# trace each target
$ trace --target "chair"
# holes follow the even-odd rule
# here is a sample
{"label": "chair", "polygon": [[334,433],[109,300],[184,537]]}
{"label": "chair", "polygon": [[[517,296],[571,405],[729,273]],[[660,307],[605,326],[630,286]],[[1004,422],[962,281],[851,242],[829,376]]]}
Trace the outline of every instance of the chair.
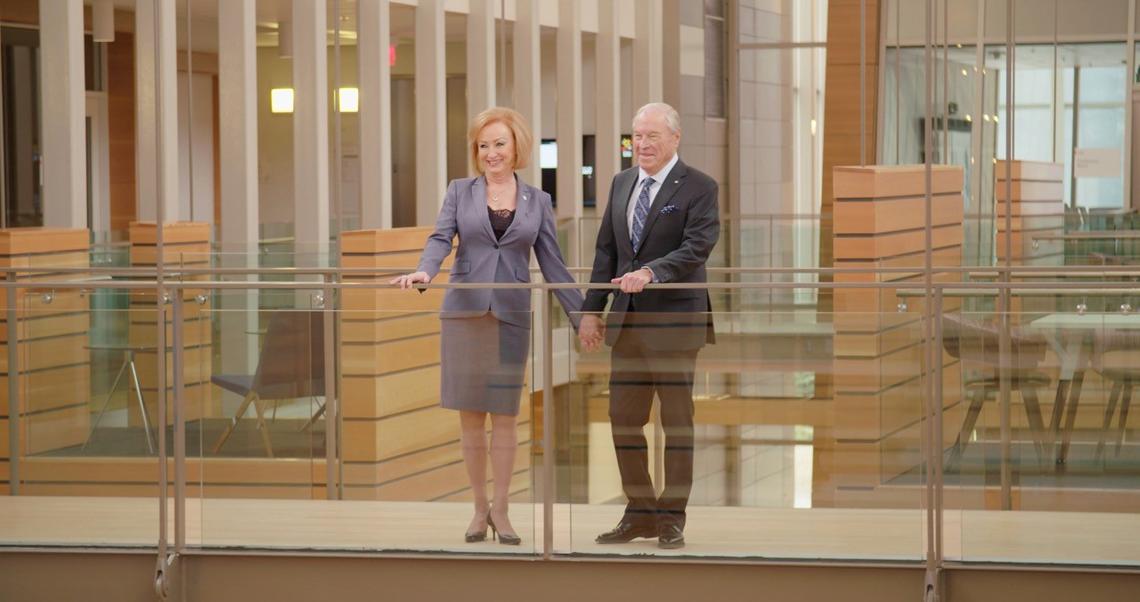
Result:
{"label": "chair", "polygon": [[959,314],[944,314],[942,318],[943,345],[947,353],[961,361],[964,375],[970,369],[979,375],[967,378],[964,385],[969,392],[970,404],[962,427],[953,448],[950,464],[955,463],[962,455],[977,421],[988,393],[1000,385],[1001,368],[1007,368],[1011,388],[1020,391],[1022,397],[1039,461],[1044,458],[1044,445],[1045,429],[1036,388],[1049,385],[1052,379],[1036,370],[1044,358],[1047,344],[1044,340],[1016,331],[1011,333],[1009,355],[1003,359],[999,353],[1000,333],[994,325],[963,317]]}
{"label": "chair", "polygon": [[1112,384],[1094,456],[1098,462],[1102,457],[1106,443],[1106,437],[1111,426],[1118,402],[1120,403],[1120,415],[1114,439],[1116,443],[1115,455],[1119,457],[1127,426],[1127,421],[1134,387],[1140,384],[1140,333],[1133,331],[1117,331],[1107,330],[1096,334],[1094,340],[1093,369]]}
{"label": "chair", "polygon": [[[253,405],[257,416],[257,423],[268,457],[274,457],[261,404],[265,401],[321,396],[325,394],[324,370],[325,364],[323,339],[324,317],[321,311],[275,311],[269,320],[255,373],[251,375],[217,374],[210,380],[219,387],[243,396],[243,401],[228,425],[213,447],[213,453],[218,454],[251,404]],[[310,421],[310,425],[324,409],[323,405]]]}

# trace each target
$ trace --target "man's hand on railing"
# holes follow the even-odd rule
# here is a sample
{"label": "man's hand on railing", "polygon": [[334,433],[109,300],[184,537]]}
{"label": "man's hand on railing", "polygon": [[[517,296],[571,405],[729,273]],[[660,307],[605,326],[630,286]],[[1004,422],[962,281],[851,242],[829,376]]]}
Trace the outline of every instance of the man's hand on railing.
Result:
{"label": "man's hand on railing", "polygon": [[612,284],[620,285],[620,290],[624,293],[630,294],[635,293],[640,293],[644,288],[648,284],[653,281],[653,273],[647,266],[642,268],[625,274],[620,277],[611,280]]}
{"label": "man's hand on railing", "polygon": [[419,271],[413,273],[399,276],[389,281],[389,284],[398,286],[402,289],[410,289],[416,283],[429,283],[431,279],[426,272]]}
{"label": "man's hand on railing", "polygon": [[605,336],[605,327],[603,321],[599,316],[592,314],[588,314],[581,317],[578,331],[578,335],[581,347],[584,351],[591,352],[598,350],[600,348]]}

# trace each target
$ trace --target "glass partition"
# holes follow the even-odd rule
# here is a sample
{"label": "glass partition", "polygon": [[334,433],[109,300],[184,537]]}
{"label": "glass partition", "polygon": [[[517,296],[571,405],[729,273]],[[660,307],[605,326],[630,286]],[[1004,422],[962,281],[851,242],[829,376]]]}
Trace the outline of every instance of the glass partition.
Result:
{"label": "glass partition", "polygon": [[[830,313],[776,309],[688,314],[637,311],[606,326],[611,345],[569,360],[566,424],[560,428],[559,501],[563,513],[555,531],[555,550],[564,554],[875,560],[920,560],[924,555],[922,498],[925,490],[922,432],[922,394],[925,381],[923,325],[918,311],[886,312],[849,311]],[[837,292],[837,306],[884,294],[868,289]],[[663,537],[673,525],[683,527],[684,546],[670,545]],[[621,522],[631,524],[635,539],[605,534]],[[660,297],[691,294],[684,289],[655,292]]]}
{"label": "glass partition", "polygon": [[[530,313],[475,317],[438,313],[442,289],[422,295],[374,284],[340,290],[338,310],[327,312],[317,291],[296,299],[292,306],[268,308],[255,291],[216,292],[195,328],[213,337],[213,372],[208,400],[214,410],[198,431],[201,441],[189,460],[202,466],[193,483],[200,487],[201,546],[261,549],[372,550],[483,554],[532,554],[541,549],[532,464],[541,430],[533,418],[535,349],[541,350]],[[339,387],[339,414],[330,405],[329,376]],[[509,546],[512,534],[522,541]]]}
{"label": "glass partition", "polygon": [[[945,499],[946,558],[956,561],[1102,565],[1134,565],[1140,558],[1140,548],[1125,534],[1137,529],[1136,498],[1140,479],[1128,424],[1128,410],[1131,400],[1129,366],[1135,364],[1131,329],[1137,315],[1127,310],[1134,290],[1077,295],[1060,291],[1015,290],[1010,301],[1011,312],[1005,321],[993,311],[959,311],[942,315],[944,350],[958,361],[956,370],[946,375],[960,380],[963,393],[955,422],[948,425],[954,443],[944,449]],[[1000,355],[1003,335],[1008,353]]]}
{"label": "glass partition", "polygon": [[[156,320],[154,293],[118,289],[33,287],[16,289],[16,307],[3,303],[4,338],[1,342],[3,425],[0,441],[6,472],[5,508],[0,546],[59,546],[154,547],[158,539],[158,430],[166,429],[168,445],[172,440],[173,422],[168,412],[165,426],[157,418],[156,347],[153,339]],[[9,336],[17,341],[16,353],[9,353]]]}
{"label": "glass partition", "polygon": [[[350,229],[429,224],[445,181],[468,176],[464,124],[493,79],[499,104],[521,103],[525,52],[515,55],[511,3],[419,3],[329,2],[96,2],[86,21],[79,2],[5,2],[0,34],[0,227],[38,240],[43,224],[74,226],[87,247],[0,253],[0,261],[21,287],[4,305],[0,437],[0,546],[153,547],[159,541],[159,497],[189,510],[171,519],[194,549],[467,554],[919,562],[928,554],[928,501],[944,511],[942,553],[949,562],[1140,567],[1140,448],[1129,416],[1136,382],[1140,246],[1131,172],[1136,60],[1127,0],[882,2],[738,1],[620,3],[618,24],[639,22],[651,4],[653,53],[681,49],[682,65],[667,64],[660,84],[677,99],[685,131],[680,155],[720,183],[721,232],[707,263],[710,287],[651,289],[635,298],[633,313],[610,313],[609,344],[587,351],[574,340],[580,313],[554,308],[548,333],[539,312],[441,316],[442,287],[419,293],[388,287],[389,271],[411,269],[424,237],[399,248],[349,249]],[[940,206],[933,273],[925,274],[926,219],[847,227],[860,218],[839,215],[833,166],[923,164],[961,167],[960,208],[956,179],[929,202],[913,187],[843,195],[845,201],[887,200],[897,213]],[[589,147],[603,126],[592,96],[610,93],[625,125],[642,88],[643,27],[619,26],[620,90],[595,85],[606,15],[581,12],[583,78],[581,128]],[[558,239],[579,282],[588,282],[601,218],[588,206],[558,224]],[[540,60],[538,143],[548,151],[557,113],[558,70]],[[488,40],[467,40],[475,5],[501,9]],[[194,236],[135,236],[161,213],[175,231],[192,223]],[[481,425],[440,404],[499,402]],[[113,5],[129,31],[96,34],[96,11]],[[545,13],[536,44],[548,60],[562,51]],[[428,80],[436,82],[437,119],[416,123]],[[881,243],[873,252],[837,257],[836,247]],[[545,302],[552,293],[537,284],[511,293]],[[414,148],[428,138],[446,141],[434,156]],[[173,288],[158,294],[156,264]],[[86,289],[68,288],[82,265]],[[258,223],[222,232],[253,214]],[[931,294],[942,310],[927,320]],[[549,501],[554,522],[539,519]]]}
{"label": "glass partition", "polygon": [[[596,351],[582,349],[565,326],[551,332],[553,397],[543,399],[544,330],[532,314],[463,319],[432,310],[443,294],[355,286],[341,290],[331,313],[317,291],[215,290],[186,287],[167,306],[167,390],[185,420],[187,544],[205,548],[402,551],[473,554],[541,554],[544,414],[553,413],[554,554],[573,555],[918,561],[924,559],[928,455],[941,458],[945,558],[949,561],[1133,566],[1140,551],[1125,534],[1136,528],[1135,432],[1128,420],[1133,394],[1131,325],[1140,295],[1134,288],[1064,290],[1068,281],[1039,279],[1013,285],[1007,321],[997,311],[996,289],[953,290],[941,299],[937,324],[923,323],[925,290],[886,284],[835,288],[836,312],[780,308],[681,314],[638,311],[606,326],[614,338]],[[117,292],[125,309],[98,308],[90,291],[37,287],[20,293],[17,363],[6,368],[21,381],[17,495],[3,498],[12,521],[0,545],[152,546],[157,539],[156,472],[158,429],[166,428],[171,485],[177,437],[172,403],[164,427],[157,420],[155,297],[151,291]],[[486,421],[469,438],[457,413],[438,404],[470,392],[457,384],[474,382],[475,401],[508,400],[507,422]],[[510,499],[507,518],[482,531],[480,491],[472,487],[473,457],[482,457],[486,500]],[[635,524],[627,541],[597,541],[623,518],[648,516],[654,524]],[[324,382],[331,373],[339,384],[339,412],[330,409]],[[663,525],[682,524],[683,543],[661,540]],[[266,309],[261,294],[289,296],[291,306]],[[940,423],[928,424],[924,407],[941,403]],[[518,535],[520,545],[501,545],[502,535]],[[692,295],[688,290],[662,289],[656,295]],[[735,289],[724,297],[741,306]]]}

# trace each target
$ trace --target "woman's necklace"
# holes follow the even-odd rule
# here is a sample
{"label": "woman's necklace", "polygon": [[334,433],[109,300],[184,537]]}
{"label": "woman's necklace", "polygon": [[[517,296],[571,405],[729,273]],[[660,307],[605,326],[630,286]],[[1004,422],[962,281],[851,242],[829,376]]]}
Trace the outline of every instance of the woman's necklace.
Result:
{"label": "woman's necklace", "polygon": [[499,210],[501,209],[499,200],[502,193],[506,191],[506,188],[502,189],[498,192],[493,191],[488,184],[488,190],[490,194],[492,203],[492,209]]}

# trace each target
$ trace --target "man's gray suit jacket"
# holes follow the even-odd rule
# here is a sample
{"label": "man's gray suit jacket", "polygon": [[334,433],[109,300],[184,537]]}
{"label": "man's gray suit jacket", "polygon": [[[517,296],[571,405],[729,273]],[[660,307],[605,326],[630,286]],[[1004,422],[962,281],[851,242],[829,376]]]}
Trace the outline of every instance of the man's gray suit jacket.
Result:
{"label": "man's gray suit jacket", "polygon": [[[678,161],[666,177],[651,205],[642,231],[640,247],[632,248],[626,213],[640,172],[636,166],[615,176],[597,239],[591,282],[608,282],[622,274],[648,266],[660,283],[707,283],[706,262],[719,237],[718,185],[709,176]],[[655,290],[651,289],[632,295],[610,290],[592,289],[587,292],[582,311],[598,313],[604,311],[610,292],[615,295],[607,321],[606,342],[613,346],[626,323],[626,314],[632,310],[639,315],[639,327],[644,329],[643,340],[650,348],[664,350],[694,349],[715,341],[708,291],[704,289]]]}

